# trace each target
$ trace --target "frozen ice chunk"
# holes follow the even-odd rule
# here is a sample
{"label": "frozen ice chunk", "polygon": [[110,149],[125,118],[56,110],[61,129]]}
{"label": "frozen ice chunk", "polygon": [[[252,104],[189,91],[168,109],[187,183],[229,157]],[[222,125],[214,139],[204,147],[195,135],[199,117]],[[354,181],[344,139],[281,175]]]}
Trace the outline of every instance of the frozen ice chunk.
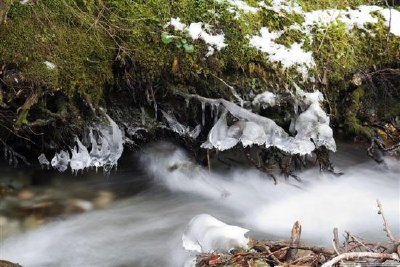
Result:
{"label": "frozen ice chunk", "polygon": [[68,167],[68,165],[70,161],[70,156],[68,152],[66,151],[61,151],[58,153],[56,153],[51,162],[52,167],[56,169],[61,172],[64,172]]}
{"label": "frozen ice chunk", "polygon": [[191,220],[186,228],[182,237],[183,246],[186,250],[199,252],[200,253],[204,253],[216,251],[221,252],[227,252],[232,249],[238,247],[242,247],[247,248],[248,246],[249,239],[244,236],[249,230],[237,226],[229,225],[207,214],[201,214],[196,216]]}

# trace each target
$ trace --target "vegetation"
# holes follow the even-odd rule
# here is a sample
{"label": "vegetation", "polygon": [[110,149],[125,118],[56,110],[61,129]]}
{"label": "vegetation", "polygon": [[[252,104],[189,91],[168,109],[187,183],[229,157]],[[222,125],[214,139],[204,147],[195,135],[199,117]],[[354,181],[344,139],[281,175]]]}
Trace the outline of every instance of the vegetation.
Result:
{"label": "vegetation", "polygon": [[[300,14],[267,10],[255,13],[231,12],[226,1],[199,1],[181,0],[172,2],[160,0],[134,1],[128,0],[49,0],[29,1],[27,5],[17,1],[7,0],[1,8],[0,49],[1,82],[0,95],[0,138],[5,139],[9,134],[27,139],[35,138],[32,132],[48,135],[49,126],[63,128],[66,135],[60,136],[51,133],[48,139],[63,140],[63,136],[81,131],[83,125],[94,119],[99,107],[111,106],[115,95],[132,97],[131,105],[145,108],[151,115],[155,102],[182,101],[174,96],[173,91],[182,90],[207,96],[233,99],[231,92],[217,77],[234,86],[240,94],[269,90],[276,91],[289,86],[293,80],[307,87],[311,85],[293,68],[285,69],[269,61],[267,56],[248,45],[248,35],[258,35],[261,27],[267,27],[271,30],[285,30],[277,42],[289,46],[294,42],[304,42],[305,50],[312,51],[317,64],[309,73],[315,76],[327,99],[327,105],[337,125],[344,120],[349,130],[357,134],[369,135],[370,131],[362,128],[355,107],[372,94],[358,95],[363,89],[353,92],[350,81],[353,74],[375,71],[397,62],[400,57],[400,38],[390,37],[381,17],[379,24],[367,26],[374,34],[367,34],[365,30],[355,29],[348,32],[343,24],[339,22],[311,31],[313,40],[296,30],[284,27],[305,21]],[[208,47],[202,40],[193,40],[184,33],[165,26],[170,19],[178,17],[186,24],[200,21],[211,25],[215,33],[224,33],[227,46],[206,58]],[[297,1],[306,11],[322,8],[342,8],[374,3],[383,4],[378,1],[359,0],[355,1]],[[399,115],[398,101],[394,100],[391,114]],[[247,0],[248,5],[256,5],[258,1]],[[325,74],[330,84],[321,83]],[[170,40],[167,35],[177,36]]]}

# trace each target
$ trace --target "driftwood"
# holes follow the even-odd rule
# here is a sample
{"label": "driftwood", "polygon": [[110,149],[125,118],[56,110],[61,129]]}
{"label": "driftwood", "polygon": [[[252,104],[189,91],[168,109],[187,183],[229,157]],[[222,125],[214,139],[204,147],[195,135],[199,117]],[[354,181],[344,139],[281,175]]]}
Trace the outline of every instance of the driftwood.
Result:
{"label": "driftwood", "polygon": [[339,229],[333,228],[333,238],[332,242],[333,250],[321,247],[305,245],[300,242],[301,232],[301,226],[299,221],[294,223],[291,233],[291,237],[289,241],[264,241],[250,240],[249,245],[250,249],[245,251],[241,250],[237,250],[230,254],[216,253],[198,255],[196,267],[222,266],[240,266],[244,267],[263,266],[298,267],[328,267],[339,266],[340,263],[348,262],[355,264],[360,261],[365,262],[372,266],[378,266],[388,260],[393,261],[400,266],[400,239],[396,239],[391,232],[390,227],[383,212],[382,206],[377,199],[378,214],[381,215],[383,222],[383,230],[388,238],[388,243],[380,243],[372,241],[366,241],[354,235],[348,231],[345,231],[345,239],[342,244],[339,239]]}

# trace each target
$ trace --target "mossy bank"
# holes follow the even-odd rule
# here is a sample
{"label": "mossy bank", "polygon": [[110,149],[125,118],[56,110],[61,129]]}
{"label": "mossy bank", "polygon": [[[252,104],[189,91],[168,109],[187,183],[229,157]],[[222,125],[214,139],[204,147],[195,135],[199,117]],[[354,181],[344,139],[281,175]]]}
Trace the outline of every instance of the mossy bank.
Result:
{"label": "mossy bank", "polygon": [[[306,19],[299,10],[305,13],[324,8],[353,9],[361,5],[376,4],[397,13],[379,1],[342,1],[339,5],[334,1],[292,1],[279,5],[274,1],[194,1],[186,0],[172,1],[154,0],[142,1],[120,0],[51,0],[19,1],[6,0],[1,3],[0,50],[0,139],[3,145],[40,152],[70,145],[74,134],[81,135],[85,127],[97,119],[102,112],[99,108],[104,108],[117,122],[145,128],[151,136],[162,120],[157,108],[174,110],[180,120],[194,127],[201,119],[199,103],[186,108],[183,100],[176,92],[190,93],[215,98],[235,99],[230,86],[234,87],[242,97],[267,91],[276,92],[290,91],[294,82],[309,91],[319,89],[325,95],[325,108],[331,116],[334,129],[343,128],[346,133],[370,137],[374,131],[374,125],[392,121],[400,114],[400,94],[395,74],[380,76],[381,70],[390,69],[395,71],[399,68],[400,54],[400,38],[390,31],[392,27],[378,11],[370,12],[377,22],[350,28],[339,19],[326,23],[309,25],[305,34]],[[297,65],[286,66],[248,42],[252,36],[259,36],[263,27],[280,34],[274,41],[279,49],[289,48],[297,42],[305,53],[312,53],[314,63],[308,66],[306,75],[300,72]],[[209,36],[223,36],[223,46],[211,45],[203,38],[192,38],[187,31],[168,25],[172,18],[179,18],[184,25],[200,22]],[[288,127],[287,115],[289,107],[283,105],[272,110],[265,110],[263,115],[272,117],[283,126]]]}

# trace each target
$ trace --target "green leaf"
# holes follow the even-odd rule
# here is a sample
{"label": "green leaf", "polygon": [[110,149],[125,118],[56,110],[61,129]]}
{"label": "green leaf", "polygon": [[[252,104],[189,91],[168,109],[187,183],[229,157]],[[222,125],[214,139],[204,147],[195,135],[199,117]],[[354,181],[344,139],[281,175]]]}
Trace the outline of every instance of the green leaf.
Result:
{"label": "green leaf", "polygon": [[194,53],[194,46],[191,44],[184,44],[183,47],[186,53],[190,53],[188,54]]}
{"label": "green leaf", "polygon": [[163,43],[167,45],[168,44],[172,42],[174,37],[174,36],[168,34],[170,33],[165,32],[164,31],[161,35],[161,39]]}

